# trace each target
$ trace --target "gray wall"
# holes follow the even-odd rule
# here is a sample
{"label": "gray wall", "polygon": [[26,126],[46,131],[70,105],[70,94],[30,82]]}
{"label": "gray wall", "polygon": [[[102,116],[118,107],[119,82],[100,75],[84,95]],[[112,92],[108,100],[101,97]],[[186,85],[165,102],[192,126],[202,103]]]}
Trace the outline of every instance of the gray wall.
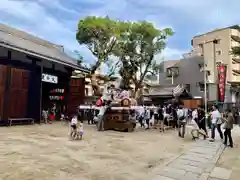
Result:
{"label": "gray wall", "polygon": [[[204,97],[204,92],[201,92],[198,83],[200,82],[204,83],[204,72],[201,72],[199,65],[204,63],[204,59],[200,56],[195,56],[197,57],[191,57],[186,59],[180,60],[176,65],[175,63],[174,67],[178,67],[179,71],[179,75],[175,77],[173,81],[175,85],[182,84],[190,84],[190,93],[194,96],[199,96]],[[217,86],[214,84],[209,84],[208,87],[209,87],[208,96],[209,100],[212,101],[216,100],[216,91]],[[172,81],[170,76],[170,78],[166,77],[166,73],[160,73],[159,76],[159,80],[161,85],[170,85]]]}

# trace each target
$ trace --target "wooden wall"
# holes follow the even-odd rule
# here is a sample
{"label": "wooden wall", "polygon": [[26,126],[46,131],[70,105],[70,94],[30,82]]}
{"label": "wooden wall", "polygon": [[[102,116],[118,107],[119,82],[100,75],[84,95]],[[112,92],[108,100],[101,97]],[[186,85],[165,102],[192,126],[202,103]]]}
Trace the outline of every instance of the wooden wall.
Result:
{"label": "wooden wall", "polygon": [[[29,64],[22,63],[16,60],[11,60],[10,55],[9,58],[1,60],[0,69],[0,120],[6,120],[9,118],[25,118],[23,117],[34,118],[37,122],[41,117],[41,101],[40,97],[41,83],[41,70],[39,66],[35,63]],[[64,80],[66,88],[66,92],[68,93],[68,97],[66,98],[67,104],[67,112],[70,115],[75,114],[79,105],[84,104],[85,92],[84,78],[80,79],[75,79],[69,80],[70,76],[71,68],[68,73],[62,73],[66,80]],[[58,73],[53,68],[51,74]]]}
{"label": "wooden wall", "polygon": [[3,116],[3,109],[4,103],[3,105],[4,101],[4,95],[6,94],[4,94],[6,82],[7,76],[7,67],[4,65],[0,65],[0,120]]}
{"label": "wooden wall", "polygon": [[9,108],[8,116],[12,118],[22,118],[27,116],[28,98],[28,89],[29,73],[30,75],[29,71],[21,69],[13,68],[11,68],[11,83],[9,87],[9,99],[8,110]]}
{"label": "wooden wall", "polygon": [[71,79],[70,82],[69,94],[68,98],[67,109],[67,114],[70,116],[74,114],[76,114],[78,106],[81,104],[84,104],[85,92],[85,87],[84,78],[79,78],[81,79]]}
{"label": "wooden wall", "polygon": [[200,99],[193,99],[191,100],[183,100],[184,106],[186,108],[190,108],[191,109],[196,108],[201,105],[202,105],[202,100]]}

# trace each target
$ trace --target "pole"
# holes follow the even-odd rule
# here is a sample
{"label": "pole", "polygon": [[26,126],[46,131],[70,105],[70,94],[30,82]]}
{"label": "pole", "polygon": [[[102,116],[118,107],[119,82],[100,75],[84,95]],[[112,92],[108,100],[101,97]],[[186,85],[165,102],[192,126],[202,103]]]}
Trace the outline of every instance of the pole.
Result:
{"label": "pole", "polygon": [[[42,116],[42,76],[43,70],[43,66],[41,63],[41,76],[40,89],[40,119]],[[41,118],[39,121],[39,125],[41,122]]]}
{"label": "pole", "polygon": [[204,42],[202,50],[204,61],[204,104],[205,114],[207,114],[207,74],[206,61],[204,55],[204,48],[205,42]]}
{"label": "pole", "polygon": [[205,113],[207,113],[207,77],[206,68],[205,59],[204,62],[204,105]]}
{"label": "pole", "polygon": [[172,79],[171,78],[172,82],[172,86],[174,83],[174,75],[172,71],[171,77]]}
{"label": "pole", "polygon": [[[216,58],[216,45],[218,42],[217,38],[216,40],[215,38],[212,42],[213,42],[213,56],[214,60],[213,58],[214,64],[214,82],[217,87],[219,82],[218,75],[218,67],[217,69],[218,64]],[[216,94],[216,100],[219,101],[219,96],[218,87],[215,89],[217,89]]]}

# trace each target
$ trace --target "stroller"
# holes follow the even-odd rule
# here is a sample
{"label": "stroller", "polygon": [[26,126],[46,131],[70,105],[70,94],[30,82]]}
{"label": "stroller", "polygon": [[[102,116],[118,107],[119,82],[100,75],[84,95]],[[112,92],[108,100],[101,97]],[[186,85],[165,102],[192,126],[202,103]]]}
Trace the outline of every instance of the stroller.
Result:
{"label": "stroller", "polygon": [[201,134],[204,138],[205,137],[207,136],[205,132],[202,130],[201,131],[195,119],[192,119],[188,125],[187,123],[187,128],[190,129],[191,129],[192,140],[193,140],[199,139],[199,137]]}

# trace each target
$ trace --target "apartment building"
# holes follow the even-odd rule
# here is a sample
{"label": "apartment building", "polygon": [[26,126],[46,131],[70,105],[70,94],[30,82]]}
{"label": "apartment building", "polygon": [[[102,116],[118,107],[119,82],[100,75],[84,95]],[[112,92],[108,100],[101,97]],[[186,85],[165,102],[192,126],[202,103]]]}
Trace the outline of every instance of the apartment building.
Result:
{"label": "apartment building", "polygon": [[[219,29],[200,35],[193,37],[192,41],[192,45],[193,49],[191,53],[195,55],[199,55],[203,56],[205,60],[206,68],[210,73],[207,80],[211,83],[217,83],[217,71],[216,66],[219,62],[227,65],[227,84],[226,91],[230,91],[230,87],[240,85],[240,57],[234,57],[231,53],[231,49],[236,46],[240,46],[240,26],[235,25],[228,27]],[[232,101],[235,102],[238,95],[232,91]]]}
{"label": "apartment building", "polygon": [[222,63],[227,64],[228,69],[227,76],[227,82],[230,83],[239,83],[240,85],[240,57],[233,57],[230,52],[231,52],[232,47],[236,46],[240,46],[240,27],[237,25],[229,27],[220,29],[219,29],[200,35],[193,37],[192,41],[193,53],[204,56],[205,61],[206,65],[206,68],[211,71],[211,73],[208,78],[210,82],[216,82],[217,73],[216,68],[216,64],[218,63]]}

